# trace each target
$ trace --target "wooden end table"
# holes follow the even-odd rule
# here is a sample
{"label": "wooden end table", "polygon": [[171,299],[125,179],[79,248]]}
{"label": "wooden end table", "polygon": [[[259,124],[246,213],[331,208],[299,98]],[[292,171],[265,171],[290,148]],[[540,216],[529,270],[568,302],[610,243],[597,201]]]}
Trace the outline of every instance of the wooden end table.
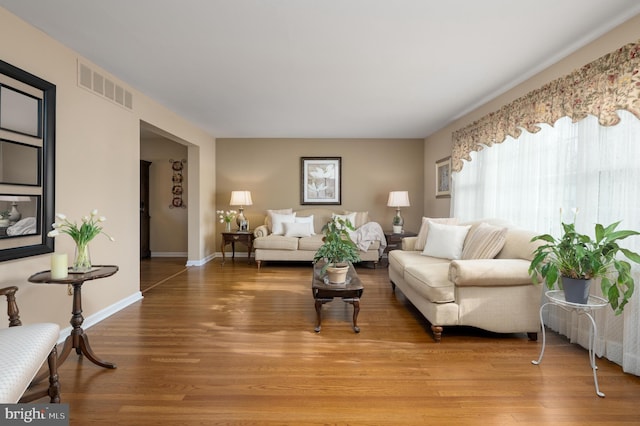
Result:
{"label": "wooden end table", "polygon": [[254,236],[252,231],[238,231],[234,232],[222,232],[222,241],[221,245],[222,259],[222,264],[224,265],[226,259],[225,256],[225,246],[231,243],[232,249],[232,260],[235,261],[235,243],[238,242],[245,244],[247,247],[247,263],[250,263],[251,257],[251,253],[253,249],[253,244]]}
{"label": "wooden end table", "polygon": [[356,333],[360,333],[360,329],[357,325],[357,317],[360,310],[360,306],[359,302],[364,289],[354,267],[350,264],[347,276],[347,283],[343,284],[333,284],[325,283],[324,278],[320,276],[322,266],[321,262],[314,264],[312,282],[312,291],[315,302],[315,307],[317,318],[317,322],[314,330],[317,334],[321,329],[321,310],[324,303],[331,302],[335,296],[341,298],[344,302],[352,304],[354,308],[353,319],[353,328]]}
{"label": "wooden end table", "polygon": [[[84,355],[93,363],[104,368],[115,369],[117,364],[104,361],[97,357],[91,348],[89,342],[88,337],[82,327],[84,319],[82,312],[81,289],[84,282],[86,281],[109,277],[115,274],[119,270],[118,266],[112,265],[94,265],[94,269],[86,273],[70,273],[66,278],[58,279],[51,278],[51,271],[45,271],[34,274],[28,278],[28,282],[43,284],[65,284],[73,286],[73,299],[72,316],[70,322],[73,328],[70,334],[65,340],[63,348],[58,359],[58,365],[61,365],[67,358],[72,348],[75,349],[78,355]],[[32,383],[40,382],[44,377],[38,376]]]}

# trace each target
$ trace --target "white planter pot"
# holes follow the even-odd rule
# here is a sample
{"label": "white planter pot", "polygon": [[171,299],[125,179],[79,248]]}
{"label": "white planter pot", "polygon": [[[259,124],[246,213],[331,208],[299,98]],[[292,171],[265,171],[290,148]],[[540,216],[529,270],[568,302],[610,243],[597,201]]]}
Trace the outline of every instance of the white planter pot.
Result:
{"label": "white planter pot", "polygon": [[326,270],[329,282],[329,283],[334,284],[345,284],[347,275],[349,267],[348,265],[346,266],[329,266]]}

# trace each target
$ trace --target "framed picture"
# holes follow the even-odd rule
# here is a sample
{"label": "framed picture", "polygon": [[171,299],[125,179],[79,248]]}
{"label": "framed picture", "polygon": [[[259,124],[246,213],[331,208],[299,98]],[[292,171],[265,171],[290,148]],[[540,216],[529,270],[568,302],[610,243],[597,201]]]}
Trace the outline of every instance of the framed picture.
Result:
{"label": "framed picture", "polygon": [[435,170],[436,174],[436,198],[447,198],[451,197],[451,158],[450,156],[437,161]]}
{"label": "framed picture", "polygon": [[341,205],[341,157],[301,157],[301,205]]}

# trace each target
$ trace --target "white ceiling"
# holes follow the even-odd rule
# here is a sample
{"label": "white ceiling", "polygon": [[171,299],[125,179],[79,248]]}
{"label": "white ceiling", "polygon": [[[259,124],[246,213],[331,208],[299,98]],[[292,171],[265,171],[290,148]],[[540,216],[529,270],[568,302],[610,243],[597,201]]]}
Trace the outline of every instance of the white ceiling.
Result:
{"label": "white ceiling", "polygon": [[65,44],[123,81],[218,137],[423,138],[565,56],[640,12],[638,0],[104,0],[0,0],[0,5]]}

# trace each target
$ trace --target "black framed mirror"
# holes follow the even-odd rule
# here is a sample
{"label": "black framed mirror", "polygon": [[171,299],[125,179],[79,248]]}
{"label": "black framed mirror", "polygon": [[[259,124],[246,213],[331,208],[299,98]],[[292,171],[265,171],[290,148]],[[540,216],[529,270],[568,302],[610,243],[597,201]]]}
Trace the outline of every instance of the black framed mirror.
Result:
{"label": "black framed mirror", "polygon": [[0,261],[10,260],[53,252],[54,248],[54,239],[46,236],[55,220],[54,204],[55,184],[55,125],[56,89],[55,85],[3,61],[0,61]]}

